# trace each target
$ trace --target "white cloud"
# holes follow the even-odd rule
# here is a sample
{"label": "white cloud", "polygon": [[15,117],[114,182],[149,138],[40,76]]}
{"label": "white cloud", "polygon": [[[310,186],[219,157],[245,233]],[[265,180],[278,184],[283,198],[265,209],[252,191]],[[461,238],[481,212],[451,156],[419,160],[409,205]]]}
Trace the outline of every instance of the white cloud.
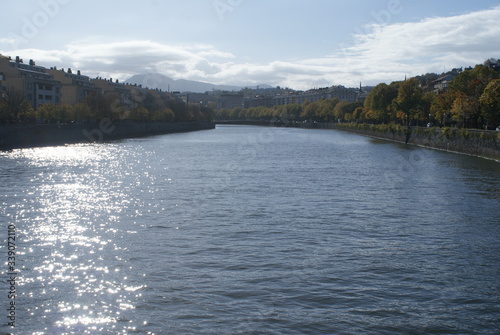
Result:
{"label": "white cloud", "polygon": [[412,76],[430,72],[440,72],[456,67],[474,65],[492,57],[500,57],[500,26],[498,22],[500,7],[451,17],[438,17],[412,23],[400,23],[370,26],[366,34],[355,35],[355,42],[351,45],[340,49],[328,56],[299,60],[277,60],[266,64],[238,62],[237,57],[230,52],[218,49],[211,45],[200,44],[188,46],[171,45],[145,40],[136,40],[107,43],[94,39],[72,43],[62,50],[43,50],[29,49],[10,51],[8,55],[34,59],[41,65],[80,69],[89,75],[126,79],[134,74],[158,72],[177,79],[181,78],[211,82],[217,84],[235,84],[239,85],[264,84],[287,86],[299,89],[337,84],[356,87],[361,80],[368,85],[403,79],[405,75]]}

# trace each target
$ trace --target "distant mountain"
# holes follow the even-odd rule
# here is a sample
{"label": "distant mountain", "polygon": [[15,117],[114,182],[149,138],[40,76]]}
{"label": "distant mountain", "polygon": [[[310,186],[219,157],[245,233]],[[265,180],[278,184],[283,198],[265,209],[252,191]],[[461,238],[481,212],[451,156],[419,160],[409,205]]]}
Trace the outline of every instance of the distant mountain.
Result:
{"label": "distant mountain", "polygon": [[[162,89],[164,91],[175,91],[184,92],[203,93],[207,91],[217,90],[234,91],[240,91],[243,87],[227,85],[217,85],[203,82],[187,80],[183,79],[175,80],[164,75],[156,73],[149,73],[147,74],[143,74],[135,75],[127,80],[126,81],[127,83],[141,85],[145,87]],[[259,88],[272,88],[268,85],[260,85]]]}

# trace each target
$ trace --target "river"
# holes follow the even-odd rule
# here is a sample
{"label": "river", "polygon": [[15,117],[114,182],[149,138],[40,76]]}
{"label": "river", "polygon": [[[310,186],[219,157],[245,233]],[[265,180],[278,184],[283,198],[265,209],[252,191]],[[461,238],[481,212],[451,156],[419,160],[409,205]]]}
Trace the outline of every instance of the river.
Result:
{"label": "river", "polygon": [[[219,126],[212,130],[102,143],[28,149],[0,152],[0,217],[2,224],[0,302],[2,331],[17,334],[433,334],[499,334],[500,330],[500,162],[403,145],[332,130],[320,130],[242,126]],[[15,270],[8,268],[8,235],[15,231]],[[8,327],[9,307],[15,302],[15,328]],[[14,283],[8,283],[11,273],[17,273]]]}

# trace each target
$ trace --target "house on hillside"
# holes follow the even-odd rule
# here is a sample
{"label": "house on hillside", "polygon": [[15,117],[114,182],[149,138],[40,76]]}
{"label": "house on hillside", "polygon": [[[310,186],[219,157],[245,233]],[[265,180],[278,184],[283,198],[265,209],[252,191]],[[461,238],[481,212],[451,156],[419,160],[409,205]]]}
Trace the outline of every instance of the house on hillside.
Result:
{"label": "house on hillside", "polygon": [[447,74],[449,75],[446,75],[437,79],[432,83],[434,88],[434,92],[437,94],[439,94],[447,90],[450,82],[455,78],[455,76],[451,74]]}

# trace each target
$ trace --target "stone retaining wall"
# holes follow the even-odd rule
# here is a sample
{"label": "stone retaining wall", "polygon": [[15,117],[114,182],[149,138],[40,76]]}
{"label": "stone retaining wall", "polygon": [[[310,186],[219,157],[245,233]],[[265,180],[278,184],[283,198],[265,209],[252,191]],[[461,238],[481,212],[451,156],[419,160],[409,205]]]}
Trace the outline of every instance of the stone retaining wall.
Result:
{"label": "stone retaining wall", "polygon": [[106,141],[127,138],[142,137],[154,135],[210,129],[215,128],[215,123],[211,122],[150,122],[146,123],[124,122],[118,122],[114,123],[109,120],[104,120],[98,123],[77,124],[63,125],[22,125],[0,126],[0,149],[5,150],[17,148],[78,143],[89,143]]}

